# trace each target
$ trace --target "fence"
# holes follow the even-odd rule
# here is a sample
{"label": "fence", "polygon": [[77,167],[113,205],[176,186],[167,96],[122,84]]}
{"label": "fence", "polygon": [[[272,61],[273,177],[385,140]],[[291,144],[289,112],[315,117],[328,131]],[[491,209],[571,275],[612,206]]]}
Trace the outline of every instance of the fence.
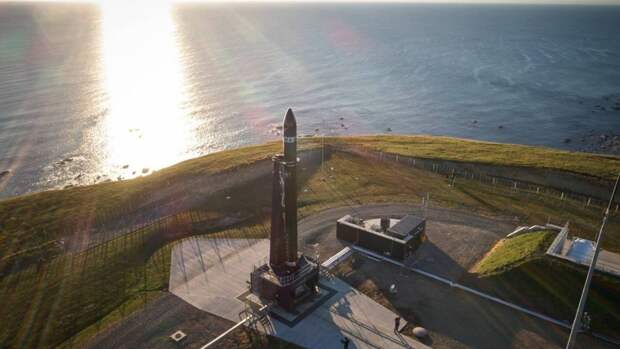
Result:
{"label": "fence", "polygon": [[[478,181],[479,183],[491,186],[499,186],[511,189],[516,192],[539,195],[545,195],[556,199],[560,201],[567,201],[590,208],[604,210],[607,206],[607,201],[599,198],[568,190],[517,179],[491,175],[479,172],[466,171],[461,167],[446,165],[443,161],[424,158],[419,158],[378,151],[372,151],[348,147],[339,149],[346,151],[350,151],[369,155],[376,161],[387,161],[397,163],[419,169],[430,171],[447,177],[449,185],[453,186],[459,181],[463,180]],[[615,214],[620,210],[620,204],[615,202],[612,208]]]}

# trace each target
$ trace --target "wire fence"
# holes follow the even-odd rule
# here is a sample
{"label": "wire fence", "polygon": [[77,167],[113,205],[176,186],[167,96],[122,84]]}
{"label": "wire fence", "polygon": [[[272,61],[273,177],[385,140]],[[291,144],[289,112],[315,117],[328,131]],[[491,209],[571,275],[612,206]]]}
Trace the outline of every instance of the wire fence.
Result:
{"label": "wire fence", "polygon": [[[607,201],[596,197],[565,189],[556,188],[552,186],[535,183],[518,179],[491,175],[480,172],[468,171],[461,167],[454,166],[430,159],[407,156],[397,154],[378,151],[371,151],[363,149],[352,149],[348,146],[340,150],[357,152],[369,156],[376,161],[383,162],[392,162],[418,169],[429,171],[445,176],[452,187],[460,181],[465,180],[476,181],[482,184],[493,186],[500,186],[519,193],[538,195],[554,198],[561,202],[565,201],[588,208],[604,211],[607,206]],[[620,209],[620,204],[616,201],[612,207],[612,213],[617,213]],[[333,147],[338,148],[337,144]]]}

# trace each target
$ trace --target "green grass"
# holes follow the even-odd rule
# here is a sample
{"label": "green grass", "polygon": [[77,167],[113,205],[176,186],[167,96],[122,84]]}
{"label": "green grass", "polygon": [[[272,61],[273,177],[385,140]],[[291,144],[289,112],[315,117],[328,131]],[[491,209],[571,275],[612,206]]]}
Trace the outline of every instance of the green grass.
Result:
{"label": "green grass", "polygon": [[[537,231],[502,240],[472,269],[476,276],[465,276],[465,283],[508,301],[516,303],[558,319],[572,321],[585,278],[586,269],[546,256],[545,252],[557,234],[547,231]],[[617,335],[620,324],[620,308],[616,305],[620,304],[620,283],[617,279],[597,273],[594,278],[586,309],[592,315],[592,330],[613,337]]]}
{"label": "green grass", "polygon": [[510,238],[500,240],[494,247],[474,268],[474,272],[483,275],[489,275],[503,272],[526,262],[532,259],[543,255],[555,237],[556,233],[548,231],[536,231],[527,233]]}
{"label": "green grass", "polygon": [[[547,257],[536,257],[526,261],[501,273],[496,273],[473,279],[467,282],[473,287],[506,300],[570,323],[573,319],[585,279],[585,269],[566,262]],[[592,330],[605,335],[618,338],[620,326],[620,282],[615,278],[596,273],[593,278],[587,304],[585,310],[592,316]]]}
{"label": "green grass", "polygon": [[419,136],[360,136],[336,138],[332,142],[340,142],[345,145],[355,145],[368,149],[415,157],[487,164],[559,170],[586,175],[598,178],[615,179],[620,171],[620,157],[616,156],[564,151],[550,148],[478,141],[448,137],[417,135]]}
{"label": "green grass", "polygon": [[[61,240],[77,231],[81,233],[95,233],[106,229],[110,222],[119,221],[124,217],[145,207],[154,194],[178,183],[191,183],[193,179],[231,171],[269,157],[280,149],[280,143],[271,143],[263,145],[248,147],[220,152],[185,161],[147,176],[130,180],[48,191],[0,200],[0,272],[12,266],[15,257],[19,256],[23,263],[37,261],[41,256],[48,259],[62,252]],[[327,138],[326,143],[351,146],[360,146],[364,148],[420,157],[492,164],[522,166],[562,170],[610,179],[620,172],[620,158],[616,157],[562,151],[544,148],[474,141],[444,137],[418,136],[366,136],[359,137]],[[322,141],[318,138],[303,138],[299,141],[303,148],[318,147]]]}
{"label": "green grass", "polygon": [[[122,221],[123,217],[144,207],[152,196],[169,186],[181,183],[190,183],[195,178],[201,178],[237,169],[270,157],[279,150],[280,144],[270,143],[264,145],[248,147],[221,152],[190,160],[185,161],[147,176],[130,180],[48,191],[20,196],[0,201],[0,277],[4,268],[12,266],[15,257],[19,257],[23,263],[30,263],[42,257],[49,259],[63,251],[60,240],[78,231],[83,235],[103,230],[112,222]],[[304,141],[303,149],[314,147],[315,143]]]}
{"label": "green grass", "polygon": [[[195,229],[193,225],[201,223],[201,215],[187,212],[167,218],[156,224],[112,240],[80,253],[62,255],[39,268],[35,265],[0,279],[0,323],[0,343],[9,347],[54,347],[62,344],[66,346],[78,346],[98,331],[107,328],[132,312],[145,306],[149,300],[168,287],[171,249],[179,238],[194,234],[209,233],[208,228]],[[266,237],[267,230],[264,222],[245,224],[229,230],[211,232],[216,238],[245,238]]]}
{"label": "green grass", "polygon": [[[147,303],[150,297],[167,288],[171,248],[176,240],[192,235],[203,234],[225,237],[266,237],[268,233],[267,211],[270,199],[270,182],[268,177],[230,190],[231,200],[215,197],[199,207],[165,218],[146,228],[107,242],[80,253],[65,253],[55,241],[81,230],[98,235],[105,232],[105,222],[118,219],[144,205],[154,194],[166,187],[201,177],[231,171],[269,157],[280,147],[276,143],[224,152],[188,161],[139,179],[39,193],[0,201],[0,267],[10,265],[0,277],[0,341],[6,347],[51,347],[84,342],[100,329],[105,328]],[[514,192],[506,188],[488,186],[475,181],[459,180],[454,187],[448,187],[446,177],[400,164],[378,163],[373,159],[335,151],[325,164],[325,173],[311,168],[299,170],[299,213],[302,217],[330,207],[381,202],[420,203],[422,198],[429,194],[433,205],[467,210],[486,215],[516,216],[522,224],[541,224],[549,217],[558,224],[570,219],[572,230],[585,237],[592,237],[602,215],[598,209],[586,209],[572,201],[561,202],[551,197]],[[241,212],[247,219],[233,228],[220,231],[212,228],[213,221],[232,212]],[[609,234],[605,244],[608,249],[620,251],[620,242],[614,234]],[[386,144],[393,144],[403,137],[384,137]],[[609,224],[609,231],[617,231],[619,225],[612,219]],[[316,146],[318,140],[306,139],[306,147]],[[46,257],[42,264],[36,262],[42,256]],[[100,229],[88,231],[94,226]]]}

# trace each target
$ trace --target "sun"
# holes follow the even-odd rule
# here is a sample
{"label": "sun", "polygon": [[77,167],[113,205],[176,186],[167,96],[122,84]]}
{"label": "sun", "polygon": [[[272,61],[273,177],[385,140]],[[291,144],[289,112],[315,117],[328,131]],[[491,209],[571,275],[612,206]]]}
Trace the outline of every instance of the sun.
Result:
{"label": "sun", "polygon": [[182,108],[185,100],[184,72],[180,58],[177,30],[173,19],[171,2],[163,0],[150,1],[104,1],[100,3],[102,14],[102,69],[108,101],[108,107],[105,121],[100,129],[101,136],[105,144],[105,167],[111,168],[158,169],[180,161],[192,142],[191,122]]}

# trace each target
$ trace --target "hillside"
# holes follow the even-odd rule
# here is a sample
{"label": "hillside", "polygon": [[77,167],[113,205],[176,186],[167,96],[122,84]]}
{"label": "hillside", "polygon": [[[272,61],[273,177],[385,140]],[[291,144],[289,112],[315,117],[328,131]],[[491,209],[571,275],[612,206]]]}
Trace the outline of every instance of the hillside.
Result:
{"label": "hillside", "polygon": [[555,233],[548,231],[534,231],[508,239],[501,239],[484,257],[484,258],[475,265],[472,271],[480,275],[488,276],[506,271],[516,267],[533,259],[543,256],[546,250],[554,239]]}
{"label": "hillside", "polygon": [[[555,236],[552,232],[540,231],[521,235],[510,239],[501,240],[473,269],[474,276],[466,277],[466,282],[477,288],[506,300],[543,313],[555,318],[572,321],[585,279],[586,268],[546,256],[544,252],[549,246]],[[592,330],[618,339],[618,325],[620,321],[620,280],[598,273],[594,276],[586,308],[592,319]]]}
{"label": "hillside", "polygon": [[337,138],[333,140],[350,145],[354,145],[369,149],[407,156],[436,159],[504,166],[512,166],[564,171],[599,178],[614,180],[620,171],[620,156],[595,154],[566,151],[543,147],[488,142],[448,137],[417,135],[415,136],[361,136]]}
{"label": "hillside", "polygon": [[[279,144],[271,143],[218,153],[187,161],[138,179],[37,193],[0,201],[0,324],[0,342],[9,346],[50,347],[69,342],[81,343],[107,324],[118,320],[145,306],[167,288],[170,247],[178,240],[191,235],[204,234],[226,237],[265,237],[268,231],[266,223],[270,198],[270,156],[281,148]],[[387,162],[379,163],[372,157],[342,149],[326,153],[326,163],[321,165],[321,151],[302,163],[298,177],[300,218],[330,207],[357,205],[376,202],[400,202],[418,204],[430,196],[432,205],[468,211],[484,215],[509,217],[522,224],[536,224],[549,218],[557,222],[571,221],[571,225],[585,237],[593,235],[602,215],[597,208],[584,208],[580,202],[560,201],[542,194],[535,195],[487,185],[474,180],[462,179],[450,187],[445,176],[409,166]],[[395,144],[403,144],[407,137],[385,137],[382,144],[376,136],[325,140],[328,145],[354,145],[371,139],[373,147],[388,149]],[[468,145],[467,141],[438,138],[436,144],[449,143],[450,151],[437,150],[434,156],[441,157]],[[322,142],[316,138],[302,138],[303,149],[316,149]],[[599,156],[600,165],[615,169],[615,158]],[[609,249],[620,249],[620,238],[609,236]],[[97,242],[90,247],[77,243],[83,240]],[[617,222],[610,221],[609,229],[617,229]],[[565,160],[578,162],[578,156]],[[557,152],[557,157],[563,157],[564,152]],[[489,144],[490,149],[501,146]]]}

